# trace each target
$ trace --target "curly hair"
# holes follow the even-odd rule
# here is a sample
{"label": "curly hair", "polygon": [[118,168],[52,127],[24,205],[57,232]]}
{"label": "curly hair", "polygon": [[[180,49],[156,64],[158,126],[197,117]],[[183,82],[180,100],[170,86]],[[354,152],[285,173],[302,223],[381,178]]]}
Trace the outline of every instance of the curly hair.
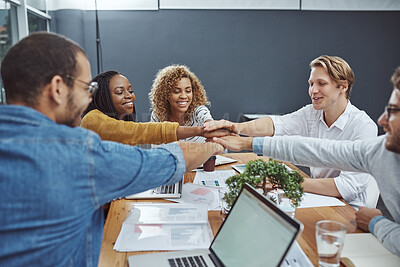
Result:
{"label": "curly hair", "polygon": [[151,108],[157,118],[161,121],[168,121],[171,115],[171,111],[169,101],[170,97],[175,85],[183,78],[189,78],[192,86],[192,95],[193,93],[192,101],[185,115],[185,123],[190,120],[195,109],[201,105],[211,105],[207,98],[204,88],[200,81],[194,73],[190,71],[188,67],[184,65],[170,65],[158,71],[152,85],[149,97]]}

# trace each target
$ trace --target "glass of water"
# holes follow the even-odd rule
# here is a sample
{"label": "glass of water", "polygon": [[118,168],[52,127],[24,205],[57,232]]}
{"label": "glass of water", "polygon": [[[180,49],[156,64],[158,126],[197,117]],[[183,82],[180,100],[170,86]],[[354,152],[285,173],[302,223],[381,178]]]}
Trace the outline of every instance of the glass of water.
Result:
{"label": "glass of water", "polygon": [[347,227],[343,224],[338,222],[326,220],[316,222],[316,241],[318,250],[319,266],[322,267],[336,267],[340,266],[340,254],[342,250],[345,238]]}
{"label": "glass of water", "polygon": [[230,210],[227,203],[223,200],[223,198],[226,192],[228,192],[228,189],[226,188],[220,188],[218,191],[220,204],[221,208],[222,219],[224,220],[228,214]]}
{"label": "glass of water", "polygon": [[276,199],[277,205],[278,207],[292,218],[294,218],[295,214],[295,209],[296,209],[292,202],[289,198],[285,196],[285,192],[281,189],[277,189],[276,192]]}

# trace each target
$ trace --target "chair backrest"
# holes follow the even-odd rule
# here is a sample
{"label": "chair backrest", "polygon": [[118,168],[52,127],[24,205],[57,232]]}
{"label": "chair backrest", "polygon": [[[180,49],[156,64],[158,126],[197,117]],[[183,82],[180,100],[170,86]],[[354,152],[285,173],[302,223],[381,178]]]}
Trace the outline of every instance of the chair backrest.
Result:
{"label": "chair backrest", "polygon": [[366,207],[371,208],[376,208],[380,192],[376,181],[373,176],[370,176],[368,185],[366,189]]}

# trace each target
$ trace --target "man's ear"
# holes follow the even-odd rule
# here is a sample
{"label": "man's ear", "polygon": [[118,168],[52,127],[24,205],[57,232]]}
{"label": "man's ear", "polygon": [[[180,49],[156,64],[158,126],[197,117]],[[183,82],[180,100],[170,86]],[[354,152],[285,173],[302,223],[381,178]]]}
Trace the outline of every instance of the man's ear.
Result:
{"label": "man's ear", "polygon": [[343,85],[340,86],[340,89],[342,93],[346,93],[346,92],[348,89],[348,82],[346,79],[343,84]]}
{"label": "man's ear", "polygon": [[49,96],[53,101],[59,105],[61,104],[66,94],[68,89],[66,84],[64,82],[63,78],[59,75],[55,75],[51,80],[50,84],[49,85]]}

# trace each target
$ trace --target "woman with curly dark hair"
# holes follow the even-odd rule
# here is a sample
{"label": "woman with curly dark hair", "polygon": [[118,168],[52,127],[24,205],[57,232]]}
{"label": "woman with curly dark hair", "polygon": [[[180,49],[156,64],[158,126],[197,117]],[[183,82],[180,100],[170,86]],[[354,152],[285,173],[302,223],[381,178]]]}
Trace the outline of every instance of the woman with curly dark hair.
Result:
{"label": "woman with curly dark hair", "polygon": [[[150,92],[149,96],[152,112],[151,121],[156,122],[163,122],[165,121],[178,122],[180,126],[201,126],[207,121],[213,120],[209,110],[205,105],[210,105],[203,86],[194,73],[190,71],[188,67],[184,65],[170,65],[158,71]],[[206,138],[197,136],[184,139],[187,141],[198,142],[204,142]]]}

